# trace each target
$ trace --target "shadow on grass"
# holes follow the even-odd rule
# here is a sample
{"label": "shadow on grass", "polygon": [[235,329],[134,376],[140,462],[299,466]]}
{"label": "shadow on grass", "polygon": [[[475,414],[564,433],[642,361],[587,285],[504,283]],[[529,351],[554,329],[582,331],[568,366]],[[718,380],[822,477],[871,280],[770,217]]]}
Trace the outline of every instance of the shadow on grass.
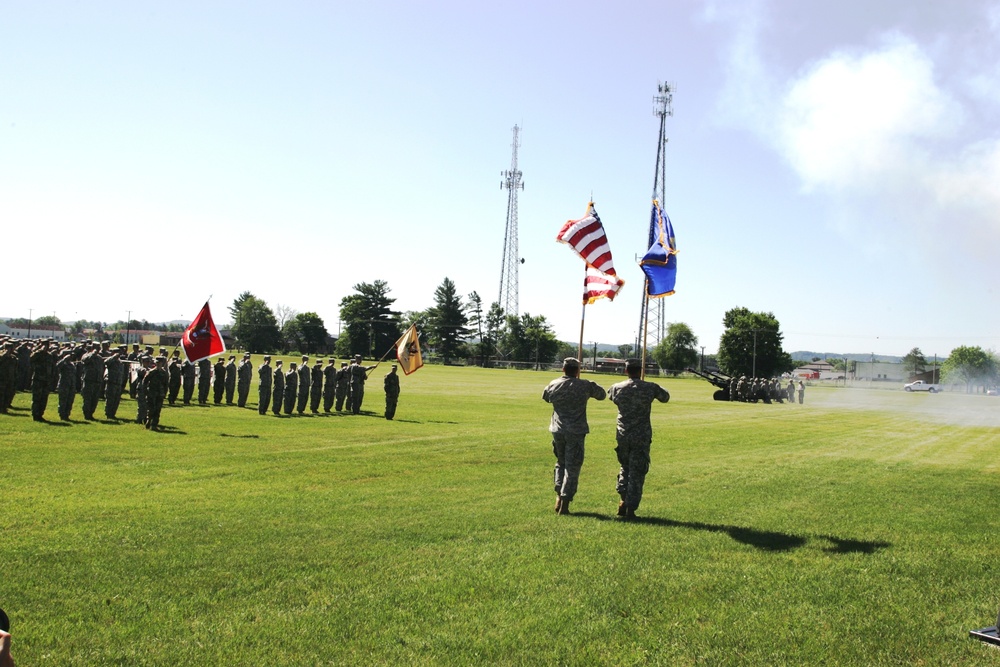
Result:
{"label": "shadow on grass", "polygon": [[255,434],[247,434],[239,435],[235,434],[221,433],[220,437],[232,438],[251,439],[256,439],[260,437],[259,435]]}
{"label": "shadow on grass", "polygon": [[[762,531],[744,527],[680,521],[655,517],[639,517],[627,523],[637,525],[648,525],[690,529],[711,532],[724,533],[736,541],[764,551],[779,552],[789,551],[805,546],[809,540],[809,537],[771,531]],[[831,542],[832,546],[823,549],[826,553],[841,554],[860,553],[869,555],[892,545],[888,542],[847,539],[826,535],[821,535],[816,538]],[[580,512],[573,515],[605,521],[615,520],[617,518],[599,514]]]}
{"label": "shadow on grass", "polygon": [[187,432],[179,429],[177,427],[160,425],[155,432],[167,435],[187,435]]}

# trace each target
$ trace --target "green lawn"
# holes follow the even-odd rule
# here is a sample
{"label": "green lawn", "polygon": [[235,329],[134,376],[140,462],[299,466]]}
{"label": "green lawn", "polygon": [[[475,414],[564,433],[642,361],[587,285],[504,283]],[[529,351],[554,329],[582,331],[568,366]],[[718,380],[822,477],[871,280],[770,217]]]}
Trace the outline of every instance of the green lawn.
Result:
{"label": "green lawn", "polygon": [[[382,419],[381,365],[373,375],[363,414],[279,418],[229,406],[164,408],[162,433],[151,433],[133,423],[83,422],[79,396],[71,424],[32,422],[28,394],[18,394],[13,415],[0,415],[0,605],[11,615],[18,665],[324,665],[328,664],[791,665],[1000,665],[1000,651],[968,638],[968,630],[994,624],[1000,601],[996,573],[1000,542],[1000,398],[809,387],[804,406],[715,403],[712,386],[702,380],[665,380],[672,402],[654,405],[653,459],[638,523],[615,522],[614,405],[591,402],[587,456],[572,516],[554,516],[547,406],[540,391],[557,373],[428,367],[404,379],[396,421]],[[134,415],[134,401],[125,400],[120,415]],[[54,394],[47,415],[56,420]]]}

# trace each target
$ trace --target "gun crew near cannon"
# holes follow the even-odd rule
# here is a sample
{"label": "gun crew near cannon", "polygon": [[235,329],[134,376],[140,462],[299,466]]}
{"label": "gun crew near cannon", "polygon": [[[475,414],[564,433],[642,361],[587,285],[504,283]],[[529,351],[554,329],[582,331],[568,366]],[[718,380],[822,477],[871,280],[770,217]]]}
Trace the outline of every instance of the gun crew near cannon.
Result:
{"label": "gun crew near cannon", "polygon": [[718,389],[712,394],[715,401],[730,401],[775,403],[794,403],[796,390],[799,392],[799,402],[803,403],[804,385],[800,380],[797,388],[794,381],[789,380],[787,385],[783,385],[781,378],[751,378],[730,376],[713,371],[702,371],[692,368],[686,370],[708,381]]}

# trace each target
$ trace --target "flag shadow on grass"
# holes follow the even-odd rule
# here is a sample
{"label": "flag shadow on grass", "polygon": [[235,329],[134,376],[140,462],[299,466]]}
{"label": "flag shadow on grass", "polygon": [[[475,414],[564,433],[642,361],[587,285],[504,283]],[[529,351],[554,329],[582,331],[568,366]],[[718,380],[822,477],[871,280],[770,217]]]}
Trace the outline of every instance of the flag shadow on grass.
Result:
{"label": "flag shadow on grass", "polygon": [[[744,527],[680,521],[655,517],[638,517],[627,523],[692,529],[710,532],[726,533],[734,540],[764,551],[779,552],[789,551],[805,546],[810,537],[772,531],[762,531]],[[870,555],[881,549],[890,547],[891,543],[880,541],[867,541],[841,538],[820,534],[817,538],[828,541],[833,545],[822,549],[828,553],[839,554],[861,553]],[[591,513],[574,513],[578,516],[586,516],[603,520],[612,520],[612,517]]]}

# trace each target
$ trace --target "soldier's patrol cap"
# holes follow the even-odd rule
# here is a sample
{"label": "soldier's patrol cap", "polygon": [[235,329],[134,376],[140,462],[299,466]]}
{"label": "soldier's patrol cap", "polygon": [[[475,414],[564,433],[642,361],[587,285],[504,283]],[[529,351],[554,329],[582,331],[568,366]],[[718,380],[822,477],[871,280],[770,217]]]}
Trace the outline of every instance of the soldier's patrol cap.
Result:
{"label": "soldier's patrol cap", "polygon": [[309,359],[308,355],[302,355],[302,360],[304,361]]}
{"label": "soldier's patrol cap", "polygon": [[282,363],[283,363],[281,359],[279,359],[276,361],[276,365],[282,365]]}
{"label": "soldier's patrol cap", "polygon": [[641,360],[637,358],[631,358],[626,361],[625,366],[627,370],[640,370],[642,366]]}
{"label": "soldier's patrol cap", "polygon": [[348,362],[345,361],[341,363],[342,368],[343,367],[347,367],[348,366]]}
{"label": "soldier's patrol cap", "polygon": [[563,362],[563,368],[580,368],[580,362],[577,358],[573,357],[566,357]]}
{"label": "soldier's patrol cap", "polygon": [[271,358],[271,356],[269,355],[264,355],[263,358],[265,360],[270,360]]}
{"label": "soldier's patrol cap", "polygon": [[251,354],[249,353],[245,353],[243,356],[244,359],[248,359],[251,358]]}
{"label": "soldier's patrol cap", "polygon": [[334,364],[336,363],[336,359],[335,358],[331,358],[329,359],[328,360],[328,364]]}
{"label": "soldier's patrol cap", "polygon": [[235,355],[230,355],[229,358],[230,361],[235,360]]}
{"label": "soldier's patrol cap", "polygon": [[101,341],[101,345],[103,346],[108,345],[106,346],[110,346],[111,342],[110,340],[106,339]]}

